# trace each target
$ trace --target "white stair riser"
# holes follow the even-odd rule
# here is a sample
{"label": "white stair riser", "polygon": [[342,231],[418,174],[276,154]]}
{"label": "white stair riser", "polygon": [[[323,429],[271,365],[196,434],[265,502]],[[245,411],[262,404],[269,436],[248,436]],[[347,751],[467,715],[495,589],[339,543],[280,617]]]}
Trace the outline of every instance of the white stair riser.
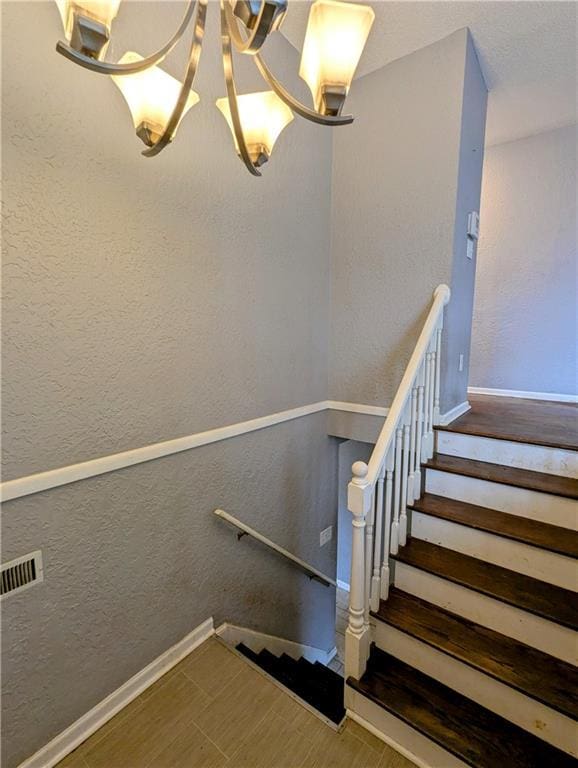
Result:
{"label": "white stair riser", "polygon": [[389,745],[405,754],[420,768],[467,768],[467,764],[445,750],[400,719],[396,717],[358,692],[345,685],[345,701],[348,715],[359,722],[385,741]]}
{"label": "white stair riser", "polygon": [[458,660],[383,622],[377,621],[373,637],[378,647],[440,682],[551,744],[573,755],[577,754],[576,733],[576,723],[571,719]]}
{"label": "white stair riser", "polygon": [[437,470],[427,468],[426,474],[426,492],[467,502],[532,519],[575,530],[578,522],[578,501],[554,495]]}
{"label": "white stair riser", "polygon": [[438,431],[437,436],[437,451],[442,454],[456,456],[556,475],[574,478],[578,478],[578,451],[560,449],[464,434]]}
{"label": "white stair riser", "polygon": [[396,562],[394,583],[400,589],[482,625],[504,634],[572,664],[578,665],[578,634],[572,630],[472,590],[406,564]]}
{"label": "white stair riser", "polygon": [[413,510],[411,514],[411,523],[412,537],[426,541],[480,559],[570,590],[575,590],[578,582],[578,565],[575,560],[549,551],[515,541],[496,535],[422,513]]}

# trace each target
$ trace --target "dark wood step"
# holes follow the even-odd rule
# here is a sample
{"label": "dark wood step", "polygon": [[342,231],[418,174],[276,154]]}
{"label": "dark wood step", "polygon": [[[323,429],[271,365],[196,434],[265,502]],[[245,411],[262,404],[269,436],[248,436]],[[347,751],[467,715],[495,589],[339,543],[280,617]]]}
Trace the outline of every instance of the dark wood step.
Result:
{"label": "dark wood step", "polygon": [[302,658],[296,660],[286,654],[278,657],[266,649],[261,650],[257,655],[243,644],[239,643],[236,649],[308,704],[316,709],[328,719],[339,725],[345,716],[344,701],[344,683],[343,678],[331,670],[320,665],[311,663]]}
{"label": "dark wood step", "polygon": [[549,655],[393,587],[386,602],[381,601],[379,611],[373,615],[389,625],[433,647],[550,707],[565,715],[578,720],[578,669]]}
{"label": "dark wood step", "polygon": [[578,558],[578,533],[569,529],[529,519],[461,501],[427,493],[413,503],[409,508],[435,517],[490,533],[573,558]]}
{"label": "dark wood step", "polygon": [[471,589],[518,608],[572,629],[578,630],[578,595],[573,592],[458,552],[416,539],[410,539],[407,545],[401,549],[394,559]]}
{"label": "dark wood step", "polygon": [[349,677],[347,684],[473,768],[576,768],[576,761],[568,755],[399,660],[373,647],[367,670],[359,682]]}
{"label": "dark wood step", "polygon": [[442,454],[437,454],[423,465],[427,468],[489,481],[571,498],[578,499],[578,479],[570,478],[497,464]]}
{"label": "dark wood step", "polygon": [[578,405],[572,404],[491,396],[471,395],[469,398],[471,409],[447,426],[436,426],[438,430],[522,443],[563,449],[578,450]]}

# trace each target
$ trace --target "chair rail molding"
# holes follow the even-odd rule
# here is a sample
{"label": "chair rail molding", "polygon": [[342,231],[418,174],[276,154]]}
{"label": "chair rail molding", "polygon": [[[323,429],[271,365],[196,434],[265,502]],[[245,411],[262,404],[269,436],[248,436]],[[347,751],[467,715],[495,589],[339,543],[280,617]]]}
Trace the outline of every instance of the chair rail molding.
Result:
{"label": "chair rail molding", "polygon": [[324,400],[226,426],[144,446],[33,474],[0,483],[0,501],[6,502],[61,486],[87,479],[135,465],[236,437],[320,412],[334,410],[376,416],[386,416],[389,409],[378,406]]}

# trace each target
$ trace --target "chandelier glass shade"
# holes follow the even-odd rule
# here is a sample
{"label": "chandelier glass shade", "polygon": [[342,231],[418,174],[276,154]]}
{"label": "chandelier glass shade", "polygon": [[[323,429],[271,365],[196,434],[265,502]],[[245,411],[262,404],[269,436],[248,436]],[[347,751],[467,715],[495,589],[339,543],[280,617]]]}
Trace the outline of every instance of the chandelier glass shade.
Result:
{"label": "chandelier glass shade", "polygon": [[[232,133],[237,153],[251,174],[261,176],[260,168],[270,157],[275,143],[283,129],[293,120],[294,114],[326,126],[346,125],[354,121],[352,116],[342,114],[343,106],[374,19],[373,10],[368,6],[335,0],[317,0],[311,6],[299,72],[308,85],[313,97],[313,108],[301,103],[276,79],[261,55],[261,48],[270,35],[279,30],[287,11],[288,0],[220,0],[221,40],[226,96],[217,100],[217,106],[224,116]],[[181,23],[171,38],[157,51],[144,57],[134,52],[126,52],[117,63],[104,59],[113,22],[119,10],[120,0],[56,0],[62,18],[66,40],[57,43],[57,51],[72,61],[95,72],[111,76],[127,102],[137,134],[146,145],[143,156],[155,156],[171,142],[183,117],[200,99],[192,89],[199,62],[204,33],[208,0],[190,0]],[[234,74],[234,52],[252,57],[269,90],[238,95]],[[191,26],[192,30],[187,67],[181,83],[158,66],[174,48]]]}

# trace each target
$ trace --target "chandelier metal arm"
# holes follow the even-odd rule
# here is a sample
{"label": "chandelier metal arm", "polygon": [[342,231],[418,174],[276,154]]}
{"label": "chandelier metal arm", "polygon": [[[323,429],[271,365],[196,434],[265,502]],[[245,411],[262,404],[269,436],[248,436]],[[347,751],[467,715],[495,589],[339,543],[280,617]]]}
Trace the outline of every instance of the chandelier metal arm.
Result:
{"label": "chandelier metal arm", "polygon": [[226,8],[229,7],[229,0],[220,0],[221,18],[221,35],[223,64],[227,95],[235,139],[240,157],[251,174],[255,176],[262,176],[252,161],[246,143],[241,122],[234,79],[234,75],[231,40],[230,29],[228,23]]}
{"label": "chandelier metal arm", "polygon": [[207,5],[207,0],[196,0],[197,8],[193,36],[191,43],[187,70],[173,111],[162,134],[153,146],[141,151],[145,157],[152,157],[158,154],[170,143],[185,109],[195,78],[201,53],[206,19]]}
{"label": "chandelier metal arm", "polygon": [[[257,51],[254,56],[256,64],[262,76],[279,98],[297,114],[304,118],[321,125],[330,126],[337,126],[351,124],[355,118],[351,115],[327,116],[323,115],[301,103],[287,91],[284,87],[275,77],[262,58],[261,54]],[[236,19],[229,2],[225,2],[225,12],[227,24],[236,49],[244,52],[244,45],[250,46],[250,39],[244,41],[239,31]],[[266,4],[265,0],[261,1],[261,15]],[[256,27],[260,26],[258,21]]]}
{"label": "chandelier metal arm", "polygon": [[263,77],[270,87],[283,102],[298,115],[315,123],[326,126],[338,126],[350,124],[354,121],[353,115],[325,116],[306,106],[293,97],[275,77],[263,59],[260,53],[255,54],[256,65]]}
{"label": "chandelier metal arm", "polygon": [[229,0],[226,3],[227,22],[231,39],[237,51],[241,53],[252,55],[256,54],[260,49],[267,38],[270,31],[271,23],[271,16],[274,12],[275,8],[265,0],[261,0],[259,12],[253,29],[250,35],[246,38],[240,33],[237,20],[234,15]]}
{"label": "chandelier metal arm", "polygon": [[161,62],[172,50],[182,37],[192,18],[196,0],[190,0],[182,22],[175,33],[165,45],[156,52],[137,62],[117,63],[101,61],[82,54],[63,41],[58,41],[56,45],[57,52],[72,61],[90,70],[101,74],[121,76],[141,72]]}

